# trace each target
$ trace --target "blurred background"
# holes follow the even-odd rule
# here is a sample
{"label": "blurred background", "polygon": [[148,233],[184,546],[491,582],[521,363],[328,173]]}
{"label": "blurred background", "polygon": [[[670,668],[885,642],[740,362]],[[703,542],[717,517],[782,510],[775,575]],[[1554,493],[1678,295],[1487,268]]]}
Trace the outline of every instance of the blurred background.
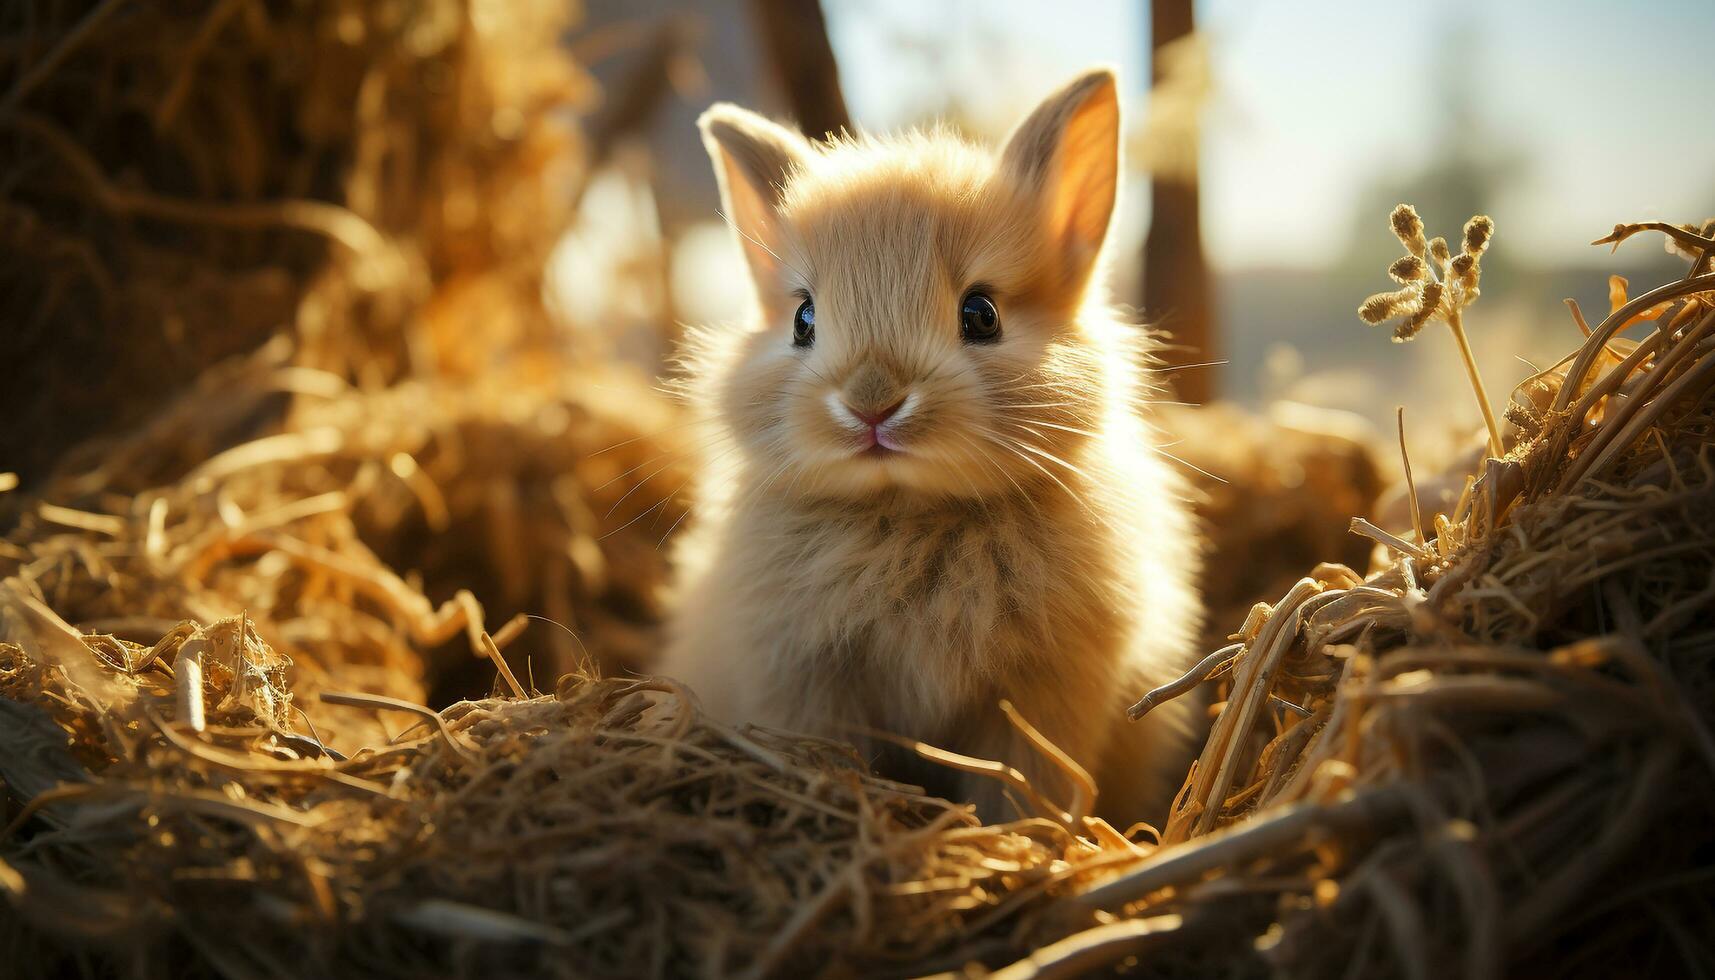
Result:
{"label": "blurred background", "polygon": [[[1481,424],[1448,337],[1435,332],[1408,354],[1391,348],[1389,331],[1358,324],[1355,304],[1388,284],[1381,271],[1399,250],[1385,216],[1400,201],[1416,204],[1433,234],[1454,236],[1469,215],[1490,213],[1499,225],[1471,338],[1497,400],[1534,365],[1546,366],[1566,350],[1577,328],[1559,301],[1573,296],[1588,312],[1606,309],[1610,272],[1651,283],[1676,267],[1661,250],[1636,244],[1615,258],[1588,244],[1621,220],[1696,220],[1715,213],[1715,128],[1693,122],[1715,72],[1703,48],[1715,32],[1715,3],[1675,0],[1619,7],[1596,0],[1395,5],[1348,0],[1085,0],[1048,7],[1030,0],[823,0],[819,22],[811,4],[594,0],[581,45],[607,89],[624,91],[662,63],[670,83],[586,199],[580,224],[559,252],[553,278],[583,322],[639,324],[627,353],[647,363],[662,351],[654,326],[664,320],[711,321],[735,316],[745,297],[737,250],[713,217],[717,194],[693,122],[708,102],[725,98],[806,122],[807,133],[845,125],[882,132],[945,118],[980,140],[995,142],[1044,93],[1094,62],[1121,69],[1129,130],[1128,183],[1112,255],[1117,299],[1188,346],[1178,361],[1223,363],[1177,373],[1182,394],[1199,401],[1218,395],[1255,408],[1280,399],[1353,412],[1390,432],[1396,404],[1406,404],[1426,453]],[[625,295],[609,265],[660,260],[667,293]],[[678,48],[665,58],[649,36],[666,22]],[[822,26],[827,46],[805,39]]]}

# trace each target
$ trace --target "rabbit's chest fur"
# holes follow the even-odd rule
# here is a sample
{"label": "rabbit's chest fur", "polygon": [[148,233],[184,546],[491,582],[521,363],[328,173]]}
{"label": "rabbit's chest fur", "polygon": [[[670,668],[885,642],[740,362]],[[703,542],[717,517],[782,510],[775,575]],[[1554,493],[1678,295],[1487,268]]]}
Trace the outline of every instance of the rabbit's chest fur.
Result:
{"label": "rabbit's chest fur", "polygon": [[862,512],[828,520],[812,511],[783,519],[772,573],[755,584],[804,614],[765,643],[786,675],[824,672],[856,681],[849,689],[873,692],[861,708],[870,724],[937,728],[983,692],[1005,685],[1005,678],[1041,656],[1051,639],[1051,622],[1079,610],[1087,622],[1110,618],[1088,592],[1051,572],[1046,556],[1066,550],[1054,526],[1024,518],[1029,509],[1001,502],[985,508],[967,505],[904,513]]}
{"label": "rabbit's chest fur", "polygon": [[[1183,671],[1198,607],[1188,579],[1196,558],[1176,480],[1147,454],[1132,454],[1122,476],[1063,495],[1045,493],[923,505],[888,499],[815,505],[788,497],[757,499],[740,473],[718,483],[700,524],[679,542],[683,587],[663,671],[688,683],[712,713],[727,719],[853,740],[885,771],[959,798],[980,799],[998,792],[986,779],[959,786],[865,733],[886,732],[984,758],[1001,758],[1035,778],[1043,777],[1041,757],[1020,743],[995,706],[1007,698],[1054,743],[1098,774],[1116,813],[1157,812],[1174,788],[1196,726],[1195,698],[1172,702],[1135,726],[1124,721],[1124,705]],[[990,799],[985,816],[1008,812]]]}
{"label": "rabbit's chest fur", "polygon": [[720,653],[675,659],[699,666],[697,687],[716,711],[750,720],[831,734],[854,725],[950,742],[969,709],[992,702],[1044,671],[1094,673],[1113,680],[1127,635],[1113,588],[1121,577],[1101,528],[1083,514],[1024,499],[943,502],[935,506],[899,507],[884,499],[871,506],[755,506],[708,530],[707,542],[691,542],[682,554],[709,558],[684,601],[688,611],[676,646],[720,646]]}

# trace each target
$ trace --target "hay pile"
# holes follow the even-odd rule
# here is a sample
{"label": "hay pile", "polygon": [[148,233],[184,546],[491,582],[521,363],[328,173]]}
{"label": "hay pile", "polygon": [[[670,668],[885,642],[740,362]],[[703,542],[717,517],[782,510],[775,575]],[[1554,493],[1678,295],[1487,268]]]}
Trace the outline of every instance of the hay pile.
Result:
{"label": "hay pile", "polygon": [[[1615,243],[1647,228],[1662,231],[1693,258],[1690,274],[1618,306],[1572,355],[1517,388],[1506,415],[1518,432],[1510,451],[1474,473],[1452,515],[1435,514],[1413,540],[1354,520],[1354,529],[1385,543],[1396,558],[1365,580],[1343,566],[1320,566],[1273,605],[1262,604],[1198,675],[1219,679],[1222,700],[1212,733],[1163,833],[1166,850],[1081,902],[1099,908],[1147,898],[1219,864],[1223,873],[1195,887],[1273,906],[1262,955],[1293,974],[1497,975],[1509,965],[1551,975],[1706,970],[1712,953],[1694,939],[1713,913],[1702,869],[1711,854],[1715,748],[1715,387],[1715,222],[1701,232],[1657,224],[1616,227]],[[1640,320],[1656,325],[1641,342],[1617,337]]]}
{"label": "hay pile", "polygon": [[517,349],[545,344],[549,332],[537,298],[543,255],[565,223],[582,170],[581,139],[566,108],[590,103],[594,87],[557,48],[572,5],[550,0],[470,5],[457,0],[134,3],[123,0],[20,0],[0,10],[0,153],[7,181],[0,192],[0,287],[9,314],[0,356],[24,382],[0,390],[0,457],[28,483],[44,475],[68,447],[90,435],[125,431],[212,365],[254,349],[287,326],[299,340],[298,363],[373,383],[414,371],[476,374]]}
{"label": "hay pile", "polygon": [[[1659,225],[1694,261],[1688,277],[1621,303],[1576,352],[1514,393],[1511,448],[1484,466],[1450,515],[1424,514],[1424,529],[1357,527],[1390,550],[1373,575],[1320,564],[1158,701],[1206,680],[1220,692],[1212,735],[1156,845],[1073,816],[1019,787],[1032,818],[985,828],[956,806],[873,777],[839,744],[712,723],[671,682],[592,670],[645,657],[664,569],[658,544],[683,515],[670,411],[639,381],[555,347],[538,299],[542,253],[582,178],[578,135],[550,112],[584,89],[554,46],[561,4],[386,3],[137,5],[109,1],[9,9],[0,141],[21,162],[0,203],[28,384],[7,389],[25,488],[0,491],[1,952],[13,973],[164,976],[833,975],[996,969],[1005,977],[1051,976],[1128,963],[1150,973],[1497,974],[1509,968],[1592,973],[1708,966],[1712,681],[1715,634],[1715,239]],[[431,711],[431,688],[491,690],[503,693]],[[1640,317],[1656,329],[1635,343],[1617,334]],[[109,433],[66,456],[71,437]],[[512,615],[538,610],[569,630]]]}
{"label": "hay pile", "polygon": [[[435,689],[487,693],[496,675],[480,636],[484,606],[464,585],[474,583],[505,612],[536,608],[562,628],[525,628],[520,613],[498,637],[520,677],[548,686],[562,672],[598,661],[612,670],[640,661],[650,649],[666,567],[659,537],[684,509],[642,481],[660,465],[661,441],[652,434],[673,418],[635,379],[585,369],[561,378],[528,378],[509,371],[472,383],[410,381],[375,391],[356,390],[332,375],[279,363],[280,344],[212,373],[128,440],[107,442],[100,465],[53,480],[41,497],[0,500],[13,528],[0,545],[0,576],[19,576],[61,616],[87,630],[152,644],[185,618],[205,623],[242,614],[291,655],[293,687],[313,691],[330,684],[417,701],[434,700]],[[298,397],[280,428],[187,466],[177,455],[213,443],[232,418],[246,418],[284,390]],[[370,725],[368,715],[341,712],[350,723]],[[337,733],[342,719],[317,719]]]}
{"label": "hay pile", "polygon": [[[599,95],[559,44],[574,11],[556,0],[472,6],[460,1],[146,4],[31,0],[0,13],[0,153],[8,177],[0,201],[8,330],[0,331],[0,355],[22,381],[0,390],[0,460],[31,491],[62,506],[150,519],[103,546],[132,561],[131,544],[204,551],[201,557],[148,551],[150,568],[118,572],[135,590],[99,588],[60,611],[78,621],[143,620],[129,635],[155,640],[162,620],[213,620],[246,608],[268,628],[285,627],[301,669],[372,668],[391,694],[438,701],[487,692],[494,676],[458,644],[408,653],[374,627],[324,623],[277,576],[279,557],[241,584],[220,549],[265,549],[280,535],[408,579],[437,605],[470,588],[498,622],[528,609],[579,632],[533,630],[507,652],[519,672],[551,678],[593,656],[609,669],[636,663],[650,648],[666,566],[657,544],[684,511],[671,497],[685,484],[667,402],[591,350],[566,351],[542,303],[543,261],[576,205],[588,156],[575,114]],[[14,568],[87,553],[89,545],[27,531],[40,547],[9,555]],[[161,584],[163,561],[213,565],[220,581],[193,598],[181,584]],[[46,521],[31,505],[0,501],[0,527]],[[228,457],[223,452],[267,434],[279,438]]]}
{"label": "hay pile", "polygon": [[1183,464],[1192,483],[1195,513],[1211,559],[1202,570],[1199,586],[1207,611],[1204,642],[1208,649],[1223,645],[1234,623],[1241,622],[1258,598],[1283,593],[1310,567],[1323,561],[1362,567],[1367,561],[1372,543],[1349,532],[1351,515],[1372,513],[1384,486],[1379,446],[1367,423],[1344,413],[1284,402],[1271,406],[1267,416],[1256,415],[1227,401],[1200,406],[1161,406],[1161,423],[1172,454]]}
{"label": "hay pile", "polygon": [[[396,976],[723,974],[748,964],[801,967],[835,954],[912,964],[943,947],[948,929],[1005,896],[1023,869],[1043,871],[1061,851],[1087,849],[1051,823],[1027,833],[968,827],[961,811],[866,775],[846,746],[771,733],[734,731],[696,716],[664,682],[566,675],[555,697],[460,703],[442,714],[405,711],[399,736],[345,758],[330,755],[305,736],[288,735],[290,695],[266,666],[280,661],[248,624],[232,619],[180,631],[152,650],[105,643],[112,661],[143,672],[120,681],[75,658],[63,664],[0,647],[6,745],[29,751],[6,765],[7,786],[36,800],[18,819],[41,821],[0,877],[17,909],[7,920],[7,943],[47,940],[26,964],[30,975],[52,976],[74,960],[134,963],[143,975]],[[207,648],[207,729],[199,736],[172,717],[173,687],[162,659],[182,670],[190,650]],[[10,595],[12,614],[39,617],[31,648],[87,658],[77,635]],[[818,919],[856,899],[864,917],[831,928]],[[348,702],[387,708],[405,703],[353,697]],[[75,753],[66,751],[66,730],[79,732]],[[666,712],[647,695],[667,693]]]}

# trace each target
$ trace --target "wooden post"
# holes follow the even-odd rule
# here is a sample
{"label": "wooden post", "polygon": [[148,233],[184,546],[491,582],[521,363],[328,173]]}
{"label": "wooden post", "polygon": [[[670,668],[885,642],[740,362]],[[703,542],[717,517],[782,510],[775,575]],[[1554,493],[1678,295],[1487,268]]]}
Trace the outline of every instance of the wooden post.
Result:
{"label": "wooden post", "polygon": [[794,118],[805,136],[815,139],[850,128],[850,119],[840,86],[838,70],[827,34],[825,19],[819,3],[814,0],[753,0],[752,8],[760,29],[762,46],[766,50]]}
{"label": "wooden post", "polygon": [[[1151,217],[1144,250],[1144,315],[1168,332],[1171,348],[1163,353],[1169,367],[1211,362],[1223,356],[1213,321],[1209,275],[1201,241],[1198,166],[1194,163],[1187,173],[1152,176],[1151,187]],[[1159,86],[1165,70],[1162,54],[1167,46],[1194,33],[1193,0],[1150,0],[1152,82]],[[1187,367],[1167,375],[1176,393],[1187,402],[1202,403],[1211,399],[1217,389],[1217,367]],[[1197,147],[1188,147],[1192,159],[1196,160]]]}

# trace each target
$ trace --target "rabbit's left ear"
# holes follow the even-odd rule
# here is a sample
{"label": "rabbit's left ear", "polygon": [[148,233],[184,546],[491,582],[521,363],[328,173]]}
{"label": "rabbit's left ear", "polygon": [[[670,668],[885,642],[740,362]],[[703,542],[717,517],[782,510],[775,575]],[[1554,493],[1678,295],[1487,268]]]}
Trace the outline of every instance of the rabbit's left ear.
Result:
{"label": "rabbit's left ear", "polygon": [[1068,284],[1082,288],[1104,243],[1116,200],[1119,169],[1119,107],[1115,74],[1105,67],[1084,74],[1044,100],[1010,135],[1002,155],[1002,165],[1021,186],[1036,196],[1045,226],[1059,254],[1065,256]]}
{"label": "rabbit's left ear", "polygon": [[780,207],[786,183],[810,151],[801,136],[754,113],[728,103],[718,103],[699,118],[699,126],[716,171],[726,216],[737,234],[759,288],[766,293],[780,275]]}

